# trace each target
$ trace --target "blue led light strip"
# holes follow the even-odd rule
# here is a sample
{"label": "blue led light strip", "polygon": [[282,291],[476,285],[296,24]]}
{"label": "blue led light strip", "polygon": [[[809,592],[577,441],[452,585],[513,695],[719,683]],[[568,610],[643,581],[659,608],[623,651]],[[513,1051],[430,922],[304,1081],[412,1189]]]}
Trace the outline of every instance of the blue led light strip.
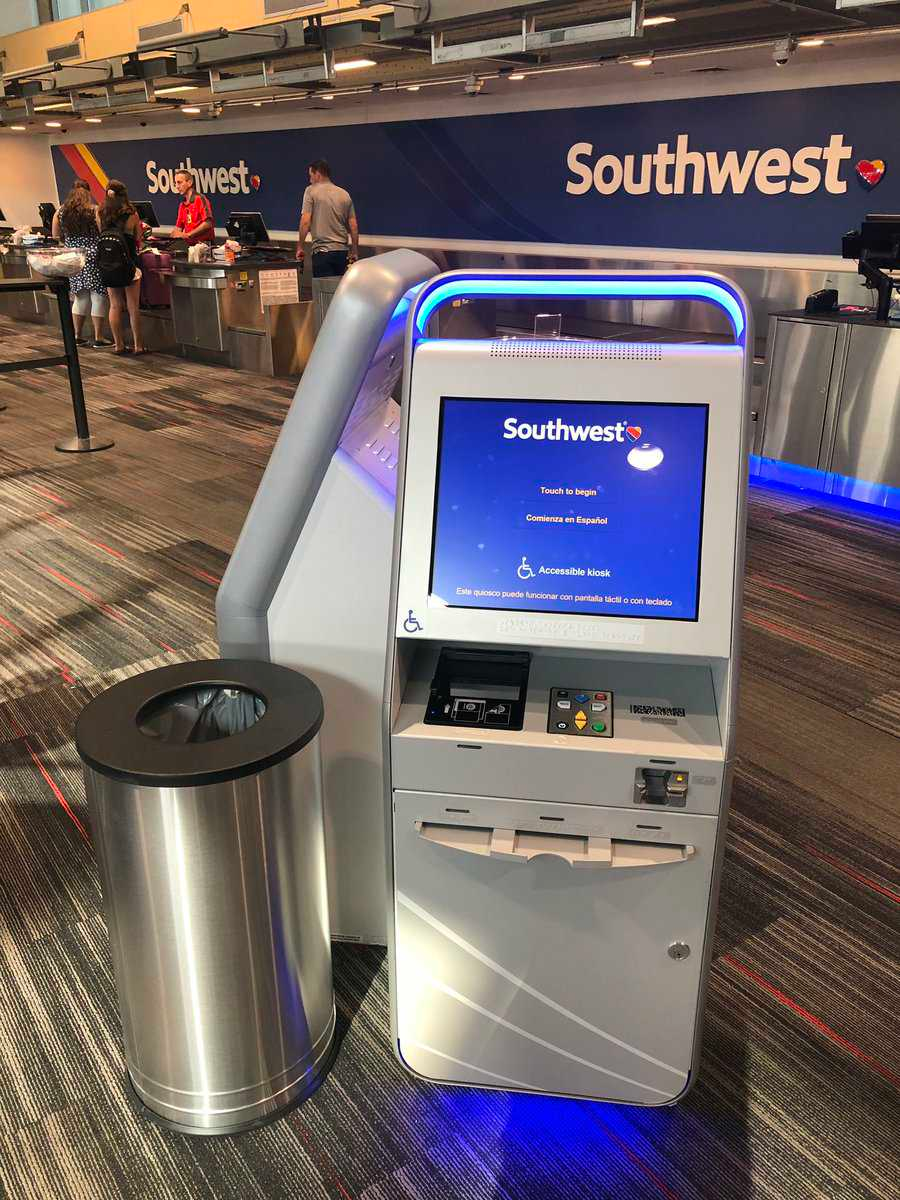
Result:
{"label": "blue led light strip", "polygon": [[837,504],[848,501],[855,509],[860,505],[878,509],[879,515],[896,521],[900,519],[900,487],[875,483],[796,464],[750,455],[750,473],[751,481],[763,484],[770,483],[803,491],[820,493],[832,503]]}
{"label": "blue led light strip", "polygon": [[747,324],[744,309],[736,295],[722,282],[704,277],[664,276],[649,277],[633,276],[587,278],[583,276],[507,276],[474,275],[458,277],[426,287],[419,298],[415,321],[417,332],[423,335],[429,320],[438,308],[454,299],[482,296],[616,297],[621,298],[705,300],[718,305],[730,318],[737,341],[742,343]]}

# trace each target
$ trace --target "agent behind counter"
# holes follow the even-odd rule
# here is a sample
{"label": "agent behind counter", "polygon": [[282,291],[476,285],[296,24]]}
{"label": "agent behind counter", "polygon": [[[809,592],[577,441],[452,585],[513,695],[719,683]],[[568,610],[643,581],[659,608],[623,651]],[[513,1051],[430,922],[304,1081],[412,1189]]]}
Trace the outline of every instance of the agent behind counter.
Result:
{"label": "agent behind counter", "polygon": [[175,185],[182,198],[179,207],[176,222],[171,232],[171,238],[184,241],[188,246],[202,242],[213,243],[215,235],[212,208],[208,198],[196,192],[192,171],[180,169],[175,172]]}

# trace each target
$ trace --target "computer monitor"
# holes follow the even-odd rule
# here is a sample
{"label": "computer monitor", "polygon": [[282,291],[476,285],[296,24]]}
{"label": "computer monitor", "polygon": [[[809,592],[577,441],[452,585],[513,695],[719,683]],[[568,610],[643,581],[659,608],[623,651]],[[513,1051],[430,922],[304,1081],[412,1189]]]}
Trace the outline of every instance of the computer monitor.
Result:
{"label": "computer monitor", "polygon": [[709,404],[624,401],[509,400],[442,397],[441,404],[429,603],[448,607],[686,621],[697,621],[700,585],[700,556]]}
{"label": "computer monitor", "polygon": [[160,223],[151,201],[134,201],[133,203],[138,215],[144,223],[152,228],[157,228]]}
{"label": "computer monitor", "polygon": [[842,244],[843,258],[858,259],[859,272],[878,295],[876,318],[881,321],[888,319],[895,284],[888,272],[900,270],[900,214],[868,214],[859,231],[852,231],[844,236]]}
{"label": "computer monitor", "polygon": [[230,237],[238,241],[244,246],[253,246],[269,242],[269,235],[260,212],[231,212],[226,225],[226,229]]}
{"label": "computer monitor", "polygon": [[720,599],[732,594],[734,510],[720,498],[729,495],[741,441],[740,404],[722,410],[709,397],[741,395],[744,359],[739,345],[600,345],[474,341],[463,344],[426,339],[416,352],[416,407],[409,421],[405,484],[407,511],[420,513],[418,524],[404,527],[398,586],[405,620],[411,611],[436,640],[519,643],[535,627],[547,641],[611,644],[622,650],[726,656],[731,642],[730,607]]}
{"label": "computer monitor", "polygon": [[42,202],[38,207],[41,225],[49,236],[52,228],[52,221],[57,209],[56,203],[48,202]]}

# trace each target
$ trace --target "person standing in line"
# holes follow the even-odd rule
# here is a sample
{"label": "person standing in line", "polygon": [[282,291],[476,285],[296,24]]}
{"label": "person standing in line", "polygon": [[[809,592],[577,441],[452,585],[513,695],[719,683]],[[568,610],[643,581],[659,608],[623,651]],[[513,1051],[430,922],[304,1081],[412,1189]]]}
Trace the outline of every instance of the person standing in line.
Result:
{"label": "person standing in line", "polygon": [[[74,183],[66,200],[54,215],[52,223],[52,236],[70,249],[81,251],[85,258],[85,267],[69,280],[73,311],[73,319],[77,345],[85,347],[103,347],[113,344],[102,335],[102,324],[107,312],[107,293],[96,264],[96,253],[98,241],[97,207],[91,195],[88,183],[78,178]],[[82,335],[88,313],[92,316],[93,342]]]}
{"label": "person standing in line", "polygon": [[98,216],[100,232],[97,254],[98,265],[110,299],[110,323],[115,341],[114,354],[121,355],[128,353],[124,338],[124,315],[127,307],[133,338],[133,353],[137,355],[148,353],[142,342],[139,310],[141,272],[137,264],[141,246],[142,226],[136,210],[130,202],[125,184],[120,181],[110,179],[107,184],[106,198]]}
{"label": "person standing in line", "polygon": [[332,182],[329,164],[320,158],[308,166],[309,185],[304,192],[296,257],[301,263],[304,259],[304,245],[308,234],[312,239],[312,274],[314,278],[342,276],[350,264],[357,261],[359,232],[353,201],[348,192]]}
{"label": "person standing in line", "polygon": [[175,171],[175,185],[182,198],[175,223],[170,235],[173,239],[184,240],[188,246],[202,242],[213,243],[215,236],[214,220],[211,205],[208,198],[197,193],[192,172],[183,168]]}

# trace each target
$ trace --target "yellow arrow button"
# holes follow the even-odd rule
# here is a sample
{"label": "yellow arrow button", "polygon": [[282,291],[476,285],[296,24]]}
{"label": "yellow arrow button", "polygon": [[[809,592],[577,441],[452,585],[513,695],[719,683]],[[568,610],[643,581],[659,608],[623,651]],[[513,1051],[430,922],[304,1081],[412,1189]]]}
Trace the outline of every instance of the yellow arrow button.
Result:
{"label": "yellow arrow button", "polygon": [[576,714],[574,719],[574,723],[580,732],[587,725],[587,717],[583,711],[579,710]]}

